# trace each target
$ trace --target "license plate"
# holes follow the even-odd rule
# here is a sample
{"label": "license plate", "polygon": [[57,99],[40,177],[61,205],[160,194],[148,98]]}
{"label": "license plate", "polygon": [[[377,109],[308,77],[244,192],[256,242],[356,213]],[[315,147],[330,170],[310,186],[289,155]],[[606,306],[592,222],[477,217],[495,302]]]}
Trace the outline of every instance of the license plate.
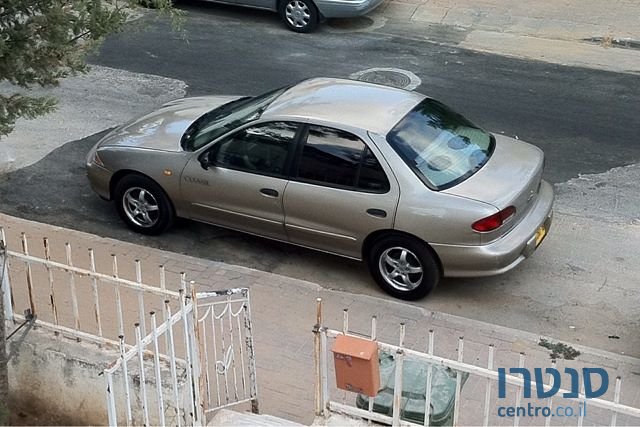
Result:
{"label": "license plate", "polygon": [[537,229],[535,236],[536,247],[540,244],[546,235],[547,234],[547,230],[544,224]]}

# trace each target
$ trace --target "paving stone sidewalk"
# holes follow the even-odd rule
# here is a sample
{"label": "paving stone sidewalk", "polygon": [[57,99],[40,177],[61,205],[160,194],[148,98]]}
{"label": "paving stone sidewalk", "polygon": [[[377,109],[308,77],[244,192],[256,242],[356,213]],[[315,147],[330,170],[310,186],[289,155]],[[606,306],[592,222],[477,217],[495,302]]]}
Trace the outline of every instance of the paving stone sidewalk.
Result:
{"label": "paving stone sidewalk", "polygon": [[403,18],[415,23],[426,23],[448,25],[479,30],[492,31],[564,40],[579,40],[595,37],[624,40],[628,39],[640,41],[640,2],[633,0],[534,0],[530,1],[510,0],[390,0],[383,10],[385,16],[392,18]]}
{"label": "paving stone sidewalk", "polygon": [[[0,214],[0,226],[5,230],[8,249],[20,252],[20,234],[25,233],[31,242],[30,253],[42,257],[36,243],[48,236],[53,260],[63,260],[65,243],[71,243],[74,255],[74,265],[88,267],[87,248],[94,248],[98,271],[109,272],[112,253],[119,256],[120,276],[134,280],[133,259],[141,259],[144,283],[156,283],[157,265],[164,265],[168,274],[167,288],[177,288],[178,273],[185,272],[189,280],[194,280],[198,290],[250,287],[258,372],[259,399],[262,412],[309,425],[314,417],[314,362],[312,329],[315,322],[316,298],[323,298],[325,325],[333,329],[341,329],[344,308],[350,312],[349,330],[368,333],[372,314],[377,316],[379,340],[397,344],[400,322],[406,323],[406,346],[417,350],[425,349],[429,329],[435,330],[435,354],[455,359],[459,336],[464,336],[464,361],[486,367],[489,343],[495,345],[495,367],[516,367],[521,352],[526,355],[525,367],[550,367],[550,352],[538,345],[541,337],[536,335],[427,310],[390,299],[351,294],[324,289],[312,283],[245,268],[150,248]],[[605,367],[609,373],[611,384],[605,398],[612,398],[614,377],[623,377],[622,403],[640,407],[640,360],[586,347],[573,346],[582,354],[574,361],[558,360],[558,368]],[[477,379],[468,381],[463,390],[460,409],[460,421],[463,426],[482,423],[485,382]],[[610,414],[590,411],[589,423],[609,424]],[[17,309],[28,306],[23,292],[14,290]],[[80,301],[81,310],[87,310],[86,318],[91,318],[91,303]],[[639,424],[640,420],[629,420],[619,416],[618,425]],[[40,285],[43,293],[48,295],[48,283],[35,283],[36,295]],[[534,418],[521,421],[520,425],[537,424],[544,422]],[[47,304],[40,304],[39,314],[46,318]],[[13,288],[20,286],[20,281],[12,277]],[[500,421],[493,410],[493,424]],[[493,404],[497,404],[495,387]]]}
{"label": "paving stone sidewalk", "polygon": [[379,31],[458,46],[468,49],[573,66],[580,66],[620,72],[640,73],[640,2],[635,0],[534,0],[530,1],[506,0],[388,0],[369,16],[376,21],[375,27],[382,27]]}

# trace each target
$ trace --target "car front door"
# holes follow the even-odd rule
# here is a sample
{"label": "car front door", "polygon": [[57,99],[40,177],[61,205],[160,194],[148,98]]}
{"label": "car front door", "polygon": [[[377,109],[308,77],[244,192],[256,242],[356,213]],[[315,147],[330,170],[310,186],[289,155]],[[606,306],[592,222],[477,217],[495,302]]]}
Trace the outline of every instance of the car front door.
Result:
{"label": "car front door", "polygon": [[204,152],[192,158],[183,171],[181,179],[181,196],[188,202],[190,218],[280,240],[286,240],[282,199],[287,185],[287,172],[299,126],[297,124],[281,122],[270,122],[252,126],[237,132],[207,148]]}
{"label": "car front door", "polygon": [[392,229],[399,196],[398,185],[390,170],[378,160],[379,154],[353,134],[328,127],[311,125],[306,133],[306,139],[293,169],[291,179],[285,191],[284,205],[286,230],[291,242],[360,259],[363,240],[372,232],[383,229]]}

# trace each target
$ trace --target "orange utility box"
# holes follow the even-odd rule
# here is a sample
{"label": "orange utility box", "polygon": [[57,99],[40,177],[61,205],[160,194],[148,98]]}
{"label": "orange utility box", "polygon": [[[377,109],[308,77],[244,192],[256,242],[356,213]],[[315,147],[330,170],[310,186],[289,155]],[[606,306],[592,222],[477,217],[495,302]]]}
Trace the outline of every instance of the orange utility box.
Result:
{"label": "orange utility box", "polygon": [[377,395],[380,385],[379,363],[377,342],[365,339],[344,335],[338,335],[332,349],[334,356],[336,378],[337,388],[345,390],[360,393],[372,397]]}

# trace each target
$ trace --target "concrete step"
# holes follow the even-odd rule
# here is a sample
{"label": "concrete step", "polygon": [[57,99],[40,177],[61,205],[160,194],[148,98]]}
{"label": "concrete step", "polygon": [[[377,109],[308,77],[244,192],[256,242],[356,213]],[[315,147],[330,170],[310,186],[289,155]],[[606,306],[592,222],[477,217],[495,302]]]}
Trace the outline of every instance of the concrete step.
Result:
{"label": "concrete step", "polygon": [[238,412],[227,409],[222,409],[215,413],[214,417],[209,421],[208,426],[231,426],[235,427],[250,426],[254,427],[285,426],[302,426],[302,424],[295,423],[287,420],[269,415],[259,414],[255,414],[248,412]]}

